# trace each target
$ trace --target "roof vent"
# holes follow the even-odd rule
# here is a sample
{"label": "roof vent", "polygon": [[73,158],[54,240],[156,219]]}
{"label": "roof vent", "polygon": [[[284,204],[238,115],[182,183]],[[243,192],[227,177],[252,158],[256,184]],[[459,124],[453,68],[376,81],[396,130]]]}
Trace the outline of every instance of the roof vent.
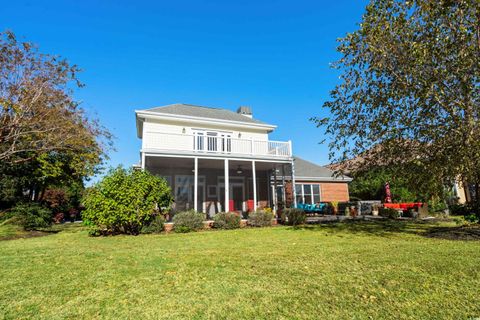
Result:
{"label": "roof vent", "polygon": [[250,107],[248,106],[241,106],[237,109],[237,113],[245,116],[251,118],[253,117],[252,111]]}

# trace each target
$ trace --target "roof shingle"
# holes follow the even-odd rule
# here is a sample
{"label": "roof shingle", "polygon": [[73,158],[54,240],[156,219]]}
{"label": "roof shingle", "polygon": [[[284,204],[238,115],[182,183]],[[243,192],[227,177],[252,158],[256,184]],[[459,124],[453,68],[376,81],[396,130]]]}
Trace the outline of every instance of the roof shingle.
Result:
{"label": "roof shingle", "polygon": [[179,103],[169,105],[160,107],[155,107],[150,109],[146,109],[145,111],[154,112],[165,114],[180,115],[194,117],[196,117],[225,120],[248,123],[253,124],[270,125],[259,120],[242,115],[237,113],[230,110],[218,108],[199,106],[187,104]]}
{"label": "roof shingle", "polygon": [[344,176],[336,176],[334,172],[327,167],[318,165],[295,156],[294,158],[295,170],[295,176],[298,177],[319,178],[323,179],[342,180],[350,180],[351,178]]}

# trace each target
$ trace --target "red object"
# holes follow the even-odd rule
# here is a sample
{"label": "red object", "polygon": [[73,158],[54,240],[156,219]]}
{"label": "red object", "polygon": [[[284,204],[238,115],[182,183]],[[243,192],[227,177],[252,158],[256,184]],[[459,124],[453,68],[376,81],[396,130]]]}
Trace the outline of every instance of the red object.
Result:
{"label": "red object", "polygon": [[396,203],[385,203],[384,206],[386,208],[400,209],[400,204]]}
{"label": "red object", "polygon": [[385,185],[385,203],[390,203],[392,202],[391,195],[390,187],[389,182],[386,182]]}
{"label": "red object", "polygon": [[384,203],[384,206],[385,208],[400,209],[405,212],[406,211],[410,209],[416,209],[422,207],[423,203],[415,203],[411,202],[413,203]]}
{"label": "red object", "polygon": [[235,210],[234,205],[234,200],[229,200],[229,210],[227,211],[233,211]]}
{"label": "red object", "polygon": [[247,208],[249,212],[253,211],[254,209],[254,201],[252,200],[247,200]]}

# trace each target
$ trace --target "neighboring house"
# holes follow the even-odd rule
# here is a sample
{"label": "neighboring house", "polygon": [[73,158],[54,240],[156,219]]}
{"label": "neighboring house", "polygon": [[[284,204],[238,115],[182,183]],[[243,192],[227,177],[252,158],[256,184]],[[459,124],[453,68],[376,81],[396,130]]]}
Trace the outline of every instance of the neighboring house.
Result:
{"label": "neighboring house", "polygon": [[[175,198],[174,210],[192,209],[206,213],[210,216],[222,211],[237,211],[246,212],[270,206],[275,210],[285,205],[290,206],[299,202],[344,201],[348,200],[348,177],[335,178],[330,170],[292,156],[292,141],[271,141],[268,136],[277,126],[254,119],[250,107],[240,107],[236,113],[230,110],[182,104],[174,104],[165,106],[136,111],[137,136],[142,140],[140,168],[165,178],[171,187]],[[298,184],[292,189],[296,179]]]}
{"label": "neighboring house", "polygon": [[474,185],[465,182],[460,179],[457,179],[454,184],[453,189],[454,195],[456,198],[459,204],[464,204],[470,202],[472,202],[475,197],[475,189]]}

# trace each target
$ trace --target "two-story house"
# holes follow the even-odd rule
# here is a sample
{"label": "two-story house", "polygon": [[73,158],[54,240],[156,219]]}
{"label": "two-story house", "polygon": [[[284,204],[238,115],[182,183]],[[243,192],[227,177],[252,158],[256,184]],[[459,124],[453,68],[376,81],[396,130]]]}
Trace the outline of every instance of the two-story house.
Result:
{"label": "two-story house", "polygon": [[[241,107],[235,112],[225,109],[205,107],[183,104],[173,104],[165,106],[136,111],[137,136],[142,139],[140,167],[165,178],[171,186],[175,200],[174,209],[179,210],[191,209],[204,212],[211,216],[218,212],[227,211],[247,212],[265,207],[279,208],[284,205],[295,205],[297,201],[312,203],[324,201],[348,201],[348,178],[339,179],[333,176],[332,172],[324,167],[293,157],[291,141],[271,141],[268,136],[277,126],[254,119],[250,107]],[[295,183],[296,162],[301,174],[299,183]]]}

